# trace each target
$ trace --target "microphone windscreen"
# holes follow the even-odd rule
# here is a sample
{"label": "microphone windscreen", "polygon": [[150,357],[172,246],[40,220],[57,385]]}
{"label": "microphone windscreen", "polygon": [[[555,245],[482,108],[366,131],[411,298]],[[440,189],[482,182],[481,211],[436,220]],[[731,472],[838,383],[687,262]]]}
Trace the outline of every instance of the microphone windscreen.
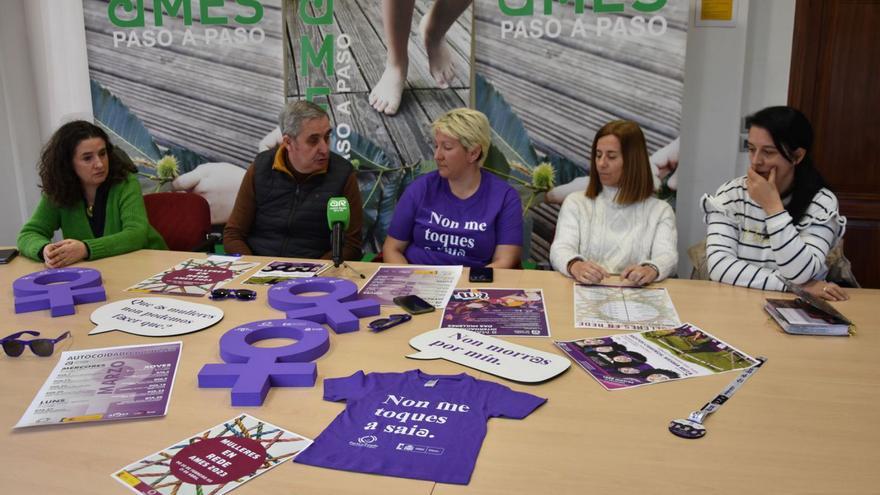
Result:
{"label": "microphone windscreen", "polygon": [[350,208],[349,203],[346,197],[332,197],[328,200],[327,207],[327,212],[328,228],[332,230],[334,223],[341,223],[343,230],[348,228],[350,217]]}

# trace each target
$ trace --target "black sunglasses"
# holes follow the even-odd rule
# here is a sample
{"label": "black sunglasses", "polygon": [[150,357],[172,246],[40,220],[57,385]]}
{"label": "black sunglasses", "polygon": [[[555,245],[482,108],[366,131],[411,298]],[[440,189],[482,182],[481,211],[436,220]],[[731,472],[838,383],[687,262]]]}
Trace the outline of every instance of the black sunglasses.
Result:
{"label": "black sunglasses", "polygon": [[4,351],[9,357],[17,357],[21,355],[26,347],[30,347],[31,351],[37,356],[46,357],[51,356],[54,351],[55,344],[71,335],[69,331],[66,331],[58,337],[54,339],[48,339],[44,338],[28,340],[20,340],[17,338],[25,334],[39,337],[40,333],[35,331],[22,331],[10,335],[0,340]]}
{"label": "black sunglasses", "polygon": [[225,299],[231,297],[241,300],[247,301],[256,299],[257,294],[255,291],[247,289],[231,289],[219,288],[217,289],[212,289],[210,297],[212,299]]}
{"label": "black sunglasses", "polygon": [[393,314],[388,317],[375,320],[369,323],[369,327],[375,332],[379,332],[388,329],[412,319],[411,314]]}

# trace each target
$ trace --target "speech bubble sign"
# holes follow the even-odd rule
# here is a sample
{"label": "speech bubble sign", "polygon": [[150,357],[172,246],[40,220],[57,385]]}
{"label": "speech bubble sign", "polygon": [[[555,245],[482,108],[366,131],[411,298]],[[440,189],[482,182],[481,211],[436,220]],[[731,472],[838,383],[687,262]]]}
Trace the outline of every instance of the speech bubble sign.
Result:
{"label": "speech bubble sign", "polygon": [[136,335],[151,337],[162,337],[178,335],[194,332],[210,327],[220,321],[225,316],[221,309],[213,306],[161,297],[144,297],[113,302],[96,309],[90,316],[91,321],[98,326],[88,334],[93,335],[115,330]]}
{"label": "speech bubble sign", "polygon": [[570,367],[570,361],[564,357],[505,341],[497,338],[458,328],[442,328],[423,333],[411,339],[409,344],[421,352],[406,356],[410,358],[427,360],[436,359],[443,359],[517,382],[533,383],[548,380],[558,375]]}

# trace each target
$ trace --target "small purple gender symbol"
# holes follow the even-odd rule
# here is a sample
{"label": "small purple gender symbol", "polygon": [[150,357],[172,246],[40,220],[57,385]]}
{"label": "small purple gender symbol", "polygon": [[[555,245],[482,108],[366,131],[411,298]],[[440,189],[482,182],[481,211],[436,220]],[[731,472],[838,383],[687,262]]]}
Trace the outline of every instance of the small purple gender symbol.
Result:
{"label": "small purple gender symbol", "polygon": [[30,274],[19,278],[13,282],[14,305],[15,313],[22,313],[50,309],[52,317],[71,315],[75,313],[74,305],[103,301],[107,299],[103,286],[100,272],[94,269],[67,267],[69,268],[50,269]]}
{"label": "small purple gender symbol", "polygon": [[[329,335],[326,329],[309,321],[284,319],[251,322],[227,331],[220,339],[220,355],[227,364],[205,364],[198,374],[198,385],[202,388],[231,388],[232,406],[262,406],[270,387],[314,387],[317,375],[317,366],[310,362],[326,353],[329,348]],[[253,347],[254,342],[272,338],[282,338],[297,339],[295,343],[283,347],[263,348]]]}
{"label": "small purple gender symbol", "polygon": [[[357,299],[357,285],[348,280],[330,277],[317,277],[280,282],[268,290],[269,305],[274,308],[286,312],[286,318],[305,319],[320,323],[326,323],[337,333],[353,332],[359,330],[359,318],[380,314],[380,304],[372,299]],[[328,294],[317,296],[302,296],[298,295],[306,292],[324,292]]]}

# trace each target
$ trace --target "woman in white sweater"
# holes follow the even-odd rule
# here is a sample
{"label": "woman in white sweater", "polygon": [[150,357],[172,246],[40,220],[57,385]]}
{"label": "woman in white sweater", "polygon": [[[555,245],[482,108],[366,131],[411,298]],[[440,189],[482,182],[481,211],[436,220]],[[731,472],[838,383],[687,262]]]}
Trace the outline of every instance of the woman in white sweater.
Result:
{"label": "woman in white sweater", "polygon": [[837,200],[813,165],[810,153],[813,137],[811,125],[802,113],[790,107],[778,106],[766,108],[747,118],[750,165],[746,175],[723,184],[713,196],[704,195],[701,202],[708,228],[706,250],[710,279],[724,283],[765,290],[785,291],[786,283],[801,284],[814,295],[829,300],[844,300],[848,296],[838,285],[824,280],[827,273],[826,259],[828,252],[844,235],[846,219],[839,215]]}
{"label": "woman in white sweater", "polygon": [[669,204],[654,197],[653,181],[644,136],[637,123],[629,121],[613,121],[602,127],[596,134],[592,145],[590,175],[586,193],[576,192],[567,196],[560,210],[555,237],[550,250],[550,261],[555,269],[583,284],[597,284],[612,274],[619,274],[621,279],[636,285],[645,285],[665,278],[672,274],[677,264],[677,236],[674,213]]}

